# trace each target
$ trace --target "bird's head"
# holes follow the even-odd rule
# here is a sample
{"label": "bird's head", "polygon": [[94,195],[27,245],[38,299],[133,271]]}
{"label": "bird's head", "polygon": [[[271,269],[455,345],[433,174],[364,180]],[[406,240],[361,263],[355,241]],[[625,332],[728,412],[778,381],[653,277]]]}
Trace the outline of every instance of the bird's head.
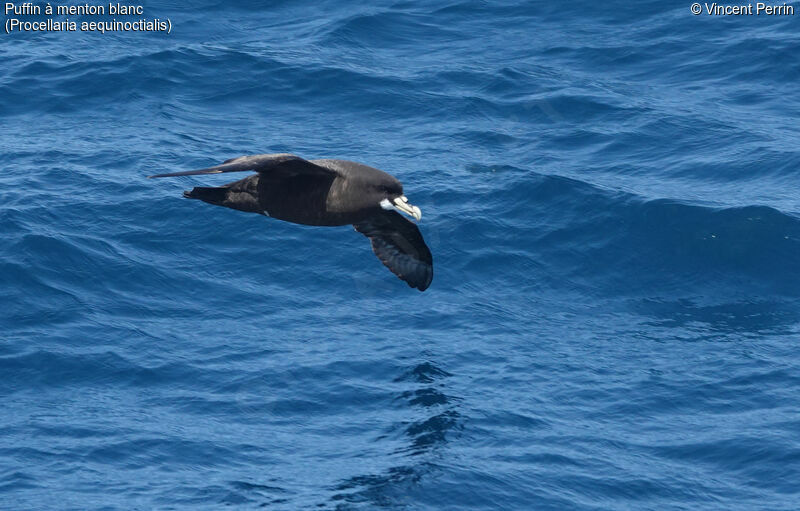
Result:
{"label": "bird's head", "polygon": [[378,192],[380,196],[380,207],[385,210],[395,210],[408,215],[419,221],[421,218],[421,212],[420,208],[409,203],[408,199],[404,196],[402,183],[388,175],[390,179],[386,179],[377,184]]}

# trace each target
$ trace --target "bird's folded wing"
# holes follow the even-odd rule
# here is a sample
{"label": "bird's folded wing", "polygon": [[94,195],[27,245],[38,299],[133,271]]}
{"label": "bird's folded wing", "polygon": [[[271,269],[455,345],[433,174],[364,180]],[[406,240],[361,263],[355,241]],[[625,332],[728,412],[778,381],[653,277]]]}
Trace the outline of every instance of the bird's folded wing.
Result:
{"label": "bird's folded wing", "polygon": [[147,176],[150,178],[171,177],[234,172],[251,171],[262,173],[271,173],[276,172],[288,175],[296,175],[300,174],[324,176],[331,176],[334,171],[308,161],[295,155],[285,153],[267,154],[244,156],[228,160],[219,165],[203,169]]}
{"label": "bird's folded wing", "polygon": [[374,252],[384,265],[402,280],[406,282],[409,286],[423,291],[429,287],[433,277],[432,255],[423,238],[416,224],[406,219],[398,213],[393,211],[384,211],[365,221],[354,225],[355,229],[369,238]]}

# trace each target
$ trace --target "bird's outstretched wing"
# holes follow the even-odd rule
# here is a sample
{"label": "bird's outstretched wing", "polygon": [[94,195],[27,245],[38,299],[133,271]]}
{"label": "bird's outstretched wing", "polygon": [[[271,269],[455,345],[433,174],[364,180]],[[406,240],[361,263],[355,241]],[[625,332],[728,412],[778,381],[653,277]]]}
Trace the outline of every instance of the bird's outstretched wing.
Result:
{"label": "bird's outstretched wing", "polygon": [[219,165],[203,169],[171,173],[152,175],[147,178],[155,178],[224,173],[233,172],[251,171],[268,174],[274,172],[290,175],[296,175],[301,174],[323,176],[331,176],[334,171],[313,163],[294,155],[286,153],[278,153],[274,154],[267,154],[244,156],[227,160]]}
{"label": "bird's outstretched wing", "polygon": [[429,287],[433,277],[432,255],[423,238],[416,224],[406,219],[398,213],[393,211],[384,211],[367,220],[353,225],[355,229],[369,238],[374,252],[384,265],[402,280],[406,282],[409,286],[423,291]]}

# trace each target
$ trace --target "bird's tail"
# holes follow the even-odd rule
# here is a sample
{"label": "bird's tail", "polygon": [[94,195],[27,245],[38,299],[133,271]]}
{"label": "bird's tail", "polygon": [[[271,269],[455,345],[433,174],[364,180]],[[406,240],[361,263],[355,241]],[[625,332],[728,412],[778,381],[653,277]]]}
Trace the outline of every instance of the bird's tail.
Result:
{"label": "bird's tail", "polygon": [[183,191],[183,196],[187,198],[203,200],[202,201],[217,205],[223,205],[228,196],[229,188],[227,187],[195,187],[191,190]]}
{"label": "bird's tail", "polygon": [[219,187],[195,187],[191,190],[184,191],[184,197],[194,199],[198,199],[208,203],[243,211],[264,214],[264,208],[260,204],[257,196],[252,187],[243,186],[249,183],[244,180]]}

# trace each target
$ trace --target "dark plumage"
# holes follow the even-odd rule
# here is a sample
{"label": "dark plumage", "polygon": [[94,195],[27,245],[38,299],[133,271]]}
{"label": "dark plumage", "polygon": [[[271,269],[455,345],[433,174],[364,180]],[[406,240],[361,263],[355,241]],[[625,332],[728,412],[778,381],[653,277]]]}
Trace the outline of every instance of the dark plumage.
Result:
{"label": "dark plumage", "polygon": [[417,226],[397,212],[402,212],[419,220],[422,216],[419,208],[411,205],[403,194],[402,184],[388,173],[359,163],[343,160],[328,159],[308,161],[290,154],[264,154],[236,158],[206,169],[148,176],[152,178],[248,171],[257,173],[220,187],[197,187],[183,193],[185,197],[239,210],[261,214],[293,223],[320,226],[333,226],[353,224],[356,230],[369,238],[374,252],[384,265],[410,286],[423,291],[429,287],[433,277],[432,256]]}

